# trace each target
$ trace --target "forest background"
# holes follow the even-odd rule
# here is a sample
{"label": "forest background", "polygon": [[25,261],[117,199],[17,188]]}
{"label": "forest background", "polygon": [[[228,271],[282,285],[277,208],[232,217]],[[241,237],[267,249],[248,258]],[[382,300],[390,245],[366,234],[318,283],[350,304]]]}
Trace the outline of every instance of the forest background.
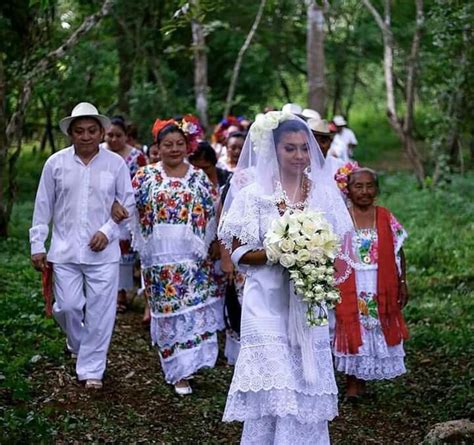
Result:
{"label": "forest background", "polygon": [[279,108],[288,101],[317,109],[326,118],[343,113],[360,141],[354,157],[381,172],[382,200],[406,226],[411,236],[407,245],[411,301],[406,314],[413,336],[407,347],[410,373],[401,382],[376,384],[379,400],[354,412],[344,406],[331,432],[337,443],[364,443],[369,436],[379,443],[418,443],[433,423],[474,415],[468,389],[473,326],[473,243],[474,87],[473,2],[450,0],[305,0],[193,0],[188,2],[168,0],[14,0],[0,4],[0,282],[0,399],[1,443],[28,443],[65,441],[173,442],[193,438],[208,443],[230,443],[239,439],[239,426],[222,426],[220,420],[232,371],[222,365],[197,379],[197,396],[188,404],[176,399],[163,381],[146,333],[136,334],[140,308],[118,320],[105,394],[93,398],[74,384],[72,365],[63,356],[63,338],[54,322],[43,317],[38,275],[29,266],[28,233],[36,187],[45,158],[68,144],[56,125],[80,101],[91,101],[106,115],[123,115],[138,125],[141,142],[150,144],[153,120],[190,112],[199,115],[208,132],[228,113],[252,118],[266,107]]}

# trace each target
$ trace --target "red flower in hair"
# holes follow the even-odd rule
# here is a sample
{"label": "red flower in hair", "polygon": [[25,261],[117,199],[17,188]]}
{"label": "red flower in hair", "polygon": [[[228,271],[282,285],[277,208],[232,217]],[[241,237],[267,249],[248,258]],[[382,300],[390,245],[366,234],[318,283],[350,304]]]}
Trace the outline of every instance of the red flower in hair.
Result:
{"label": "red flower in hair", "polygon": [[159,133],[166,127],[170,125],[178,125],[178,124],[174,119],[164,120],[156,119],[156,120],[152,128],[152,134],[155,141],[157,138]]}

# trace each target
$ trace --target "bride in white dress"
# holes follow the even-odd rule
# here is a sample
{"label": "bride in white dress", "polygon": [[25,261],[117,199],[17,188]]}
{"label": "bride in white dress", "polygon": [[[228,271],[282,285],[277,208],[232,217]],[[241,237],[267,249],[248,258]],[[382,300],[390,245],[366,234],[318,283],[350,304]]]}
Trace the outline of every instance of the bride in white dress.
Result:
{"label": "bride in white dress", "polygon": [[[324,159],[306,123],[293,115],[280,112],[269,112],[255,122],[251,129],[232,180],[221,221],[219,237],[232,252],[232,261],[246,272],[242,312],[241,346],[225,408],[224,421],[244,421],[241,444],[312,444],[329,444],[328,422],[337,415],[337,389],[334,376],[328,326],[304,328],[311,353],[310,370],[303,368],[308,361],[302,355],[302,348],[289,343],[288,320],[291,290],[288,273],[282,266],[269,264],[262,243],[270,224],[286,210],[309,208],[323,212],[341,238],[352,229],[351,220],[333,180],[322,171]],[[339,266],[340,280],[347,274]],[[306,378],[310,371],[312,379]]]}

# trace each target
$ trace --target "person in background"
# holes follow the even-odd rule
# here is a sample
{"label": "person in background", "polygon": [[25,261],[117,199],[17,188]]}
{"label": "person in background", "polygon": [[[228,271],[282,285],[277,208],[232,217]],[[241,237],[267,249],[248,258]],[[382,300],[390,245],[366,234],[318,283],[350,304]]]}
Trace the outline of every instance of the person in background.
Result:
{"label": "person in background", "polygon": [[306,109],[303,110],[301,114],[301,117],[307,121],[308,121],[312,119],[317,120],[321,120],[321,117],[319,113],[315,110],[306,108]]}
{"label": "person in background", "polygon": [[131,122],[126,126],[127,140],[127,144],[141,151],[145,154],[147,154],[148,148],[146,145],[142,144],[138,141],[138,129],[137,125]]}
{"label": "person in background", "polygon": [[159,150],[161,161],[138,170],[133,181],[137,211],[133,226],[133,245],[140,255],[142,270],[151,310],[150,332],[153,344],[157,347],[166,382],[173,385],[177,394],[184,395],[193,393],[188,380],[201,368],[215,366],[218,354],[217,331],[223,328],[222,313],[222,299],[217,296],[207,259],[216,236],[215,189],[203,171],[189,164],[186,159],[197,147],[202,131],[196,118],[186,115],[179,123],[173,119],[156,121],[153,127],[153,135]]}
{"label": "person in background", "polygon": [[190,163],[197,168],[202,169],[214,186],[218,189],[226,183],[230,174],[227,170],[217,167],[217,157],[215,152],[209,142],[205,141],[199,142],[196,150],[189,157]]}
{"label": "person in background", "polygon": [[[101,389],[106,360],[115,320],[120,253],[118,238],[118,227],[111,216],[112,205],[115,201],[123,205],[127,214],[132,215],[134,210],[133,192],[128,169],[122,157],[99,146],[111,121],[105,116],[99,114],[95,106],[86,102],[77,104],[70,116],[60,120],[60,127],[63,133],[70,137],[72,145],[50,156],[44,165],[36,196],[32,226],[30,230],[31,256],[33,266],[40,271],[52,266],[54,298],[53,315],[67,336],[66,347],[73,357],[77,357],[76,370],[78,380],[84,381],[86,388]],[[52,221],[52,236],[50,248],[47,256],[45,244]]]}
{"label": "person in background", "polygon": [[156,163],[160,161],[159,149],[156,143],[154,143],[150,145],[147,153],[149,163],[152,164]]}
{"label": "person in background", "polygon": [[226,143],[226,156],[220,159],[217,165],[221,168],[231,172],[235,170],[239,158],[241,153],[245,138],[245,134],[241,132],[234,132],[230,133]]}
{"label": "person in background", "polygon": [[336,369],[347,376],[346,398],[350,401],[355,401],[365,394],[365,382],[372,380],[392,379],[406,372],[404,361],[405,354],[403,344],[408,337],[408,331],[403,318],[402,311],[408,300],[405,258],[402,246],[408,234],[391,212],[385,208],[375,205],[375,200],[379,190],[377,174],[371,169],[359,167],[353,163],[339,170],[336,179],[341,190],[348,196],[351,206],[349,207],[354,226],[352,236],[352,257],[355,262],[355,266],[347,280],[340,285],[341,303],[336,306],[336,321],[334,351]]}
{"label": "person in background", "polygon": [[[116,116],[111,119],[111,126],[106,130],[105,143],[101,144],[101,147],[110,150],[119,155],[123,158],[130,172],[130,181],[141,166],[147,165],[146,157],[141,151],[127,143],[127,137],[125,121],[122,117]],[[117,311],[121,313],[125,312],[128,307],[128,303],[127,294],[133,291],[134,285],[134,266],[136,259],[136,255],[131,248],[131,235],[129,230],[125,224],[119,224],[119,240],[121,252],[118,293],[117,300]]]}
{"label": "person in background", "polygon": [[332,142],[329,154],[335,157],[341,159],[345,163],[351,159],[353,155],[353,151],[358,144],[357,140],[353,131],[347,127],[347,123],[343,116],[338,115],[334,117],[332,122],[336,127],[336,133]]}

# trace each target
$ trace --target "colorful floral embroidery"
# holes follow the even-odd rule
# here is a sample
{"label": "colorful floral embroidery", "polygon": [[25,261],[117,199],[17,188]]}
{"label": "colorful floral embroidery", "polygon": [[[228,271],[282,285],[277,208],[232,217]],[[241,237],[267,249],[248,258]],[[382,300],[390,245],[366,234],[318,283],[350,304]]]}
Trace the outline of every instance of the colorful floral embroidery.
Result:
{"label": "colorful floral embroidery", "polygon": [[130,171],[131,179],[133,179],[139,168],[144,166],[148,163],[145,156],[139,149],[133,148],[129,155],[124,159]]}
{"label": "colorful floral embroidery", "polygon": [[355,250],[360,262],[366,265],[370,265],[377,264],[378,260],[378,241],[377,234],[376,230],[372,229],[358,229],[355,234],[354,240],[355,242]]}
{"label": "colorful floral embroidery", "polygon": [[199,305],[216,296],[216,285],[213,281],[209,279],[211,273],[209,261],[200,261],[196,262],[167,264],[143,269],[143,275],[148,296],[150,295],[150,303],[154,313],[169,314],[174,313],[182,309]]}
{"label": "colorful floral embroidery", "polygon": [[132,183],[134,188],[141,232],[144,237],[150,236],[155,226],[159,224],[188,224],[197,236],[204,238],[209,220],[215,216],[213,197],[215,191],[203,172],[192,167],[185,178],[167,178],[162,169],[161,164],[157,163],[139,170],[135,176]]}
{"label": "colorful floral embroidery", "polygon": [[358,296],[358,306],[360,317],[360,321],[363,326],[367,329],[372,329],[379,324],[378,316],[378,312],[376,299],[376,295],[370,292],[361,291]]}
{"label": "colorful floral embroidery", "polygon": [[166,348],[159,349],[159,353],[164,360],[172,356],[178,350],[185,350],[194,348],[198,346],[205,341],[210,339],[216,333],[206,332],[205,333],[196,335],[194,338],[182,343],[176,343],[169,347],[164,347]]}

